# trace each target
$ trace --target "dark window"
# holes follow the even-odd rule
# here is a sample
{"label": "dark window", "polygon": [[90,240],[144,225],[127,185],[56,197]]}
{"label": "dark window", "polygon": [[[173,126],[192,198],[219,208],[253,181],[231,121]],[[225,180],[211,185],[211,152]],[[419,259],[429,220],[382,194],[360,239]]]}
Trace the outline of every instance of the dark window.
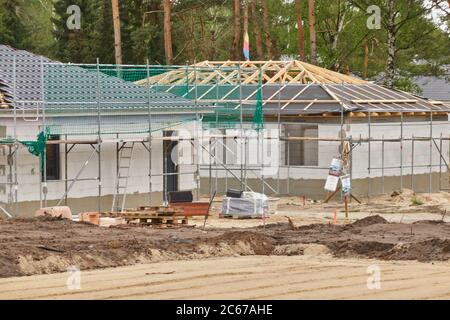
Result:
{"label": "dark window", "polygon": [[[46,176],[47,180],[60,180],[60,145],[58,144],[47,144],[46,149]],[[58,140],[61,138],[58,136],[51,136],[47,139],[50,140]]]}
{"label": "dark window", "polygon": [[[285,152],[285,165],[298,166],[318,166],[318,140],[305,140],[303,141],[287,141]],[[318,125],[308,125],[290,124],[284,126],[284,133],[285,137],[303,137],[318,138]]]}

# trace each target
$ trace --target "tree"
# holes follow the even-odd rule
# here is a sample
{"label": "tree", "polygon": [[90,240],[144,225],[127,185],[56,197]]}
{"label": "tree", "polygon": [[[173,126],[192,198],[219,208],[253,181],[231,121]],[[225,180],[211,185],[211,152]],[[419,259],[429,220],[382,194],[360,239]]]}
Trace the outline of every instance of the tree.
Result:
{"label": "tree", "polygon": [[272,41],[270,33],[270,24],[269,19],[270,21],[269,13],[269,9],[266,0],[261,0],[261,4],[263,9],[263,24],[265,36],[265,40],[268,58],[268,60],[272,60],[273,58],[273,52]]}
{"label": "tree", "polygon": [[172,66],[173,62],[172,38],[171,25],[171,1],[169,0],[163,0],[164,16],[164,39],[165,49],[166,63]]}
{"label": "tree", "polygon": [[[56,50],[55,54],[57,58],[63,61],[78,63],[95,63],[97,57],[102,58],[97,55],[100,35],[99,23],[101,20],[101,3],[97,1],[81,0],[56,0],[54,3],[54,9],[55,15],[52,19],[54,26],[53,32],[56,39]],[[67,21],[70,15],[67,11],[67,8],[72,5],[78,5],[82,14],[81,29],[69,30],[67,27]],[[110,16],[108,21],[111,21]]]}
{"label": "tree", "polygon": [[23,23],[23,17],[20,16],[23,8],[23,4],[18,0],[0,0],[0,43],[23,49],[29,47],[27,43],[29,32]]}
{"label": "tree", "polygon": [[302,1],[300,0],[295,0],[296,17],[297,25],[297,42],[298,54],[301,60],[305,61],[304,38],[303,18],[302,15]]}
{"label": "tree", "polygon": [[385,83],[389,88],[393,88],[394,84],[395,72],[395,64],[396,42],[396,27],[395,20],[397,14],[395,10],[395,0],[388,0],[388,15],[386,25],[387,32],[388,38],[388,52],[386,74],[386,79]]}
{"label": "tree", "polygon": [[[248,4],[248,26],[252,56],[259,60],[278,59],[293,59],[301,57],[301,42],[308,60],[312,50],[310,35],[316,34],[316,55],[320,66],[342,72],[347,72],[371,79],[387,78],[389,45],[388,36],[388,0],[314,0],[315,23],[311,24],[308,8],[310,1],[246,0]],[[0,0],[0,40],[5,43],[65,62],[95,63],[97,56],[101,63],[115,63],[114,34],[111,0]],[[242,56],[242,30],[247,28],[246,8],[241,12],[244,1],[226,0],[171,0],[170,24],[173,56],[173,63],[184,64],[196,61],[238,59]],[[394,70],[393,87],[415,91],[410,79],[416,74],[442,75],[445,69],[441,66],[450,65],[450,42],[447,29],[443,25],[449,13],[448,0],[396,0],[394,9],[395,15],[394,24],[395,48],[390,70]],[[163,0],[119,0],[119,5],[123,64],[145,64],[148,58],[151,64],[167,63],[166,55]],[[81,30],[68,30],[66,24],[68,16],[67,7],[73,4],[79,5],[81,12]],[[366,11],[373,4],[381,8],[381,29],[366,28],[367,20],[372,14]],[[430,18],[431,8],[436,8],[442,18],[442,24]],[[300,26],[303,19],[303,42],[296,26]]]}
{"label": "tree", "polygon": [[315,5],[314,0],[309,0],[309,19],[310,39],[310,61],[312,64],[317,65],[317,42],[316,38],[315,21]]}
{"label": "tree", "polygon": [[[386,10],[381,10],[381,18],[382,30],[373,30],[370,36],[374,36],[380,39],[379,43],[387,43],[387,47],[381,46],[380,49],[385,49],[385,85],[389,87],[396,87],[396,77],[402,73],[419,69],[423,69],[418,61],[422,60],[424,61],[432,59],[442,60],[443,57],[448,58],[448,40],[442,40],[443,33],[433,21],[428,17],[432,10],[441,6],[446,0],[435,0],[427,2],[412,0],[403,1],[387,0],[350,0],[351,4],[365,13],[367,8],[372,5],[376,5]],[[440,41],[447,42],[442,48]]]}
{"label": "tree", "polygon": [[234,0],[233,3],[234,4],[233,9],[233,18],[234,22],[233,27],[233,40],[231,49],[231,53],[232,59],[236,61],[239,60],[240,55],[240,51],[239,47],[240,43],[241,28],[240,19],[241,5],[240,0]]}
{"label": "tree", "polygon": [[112,0],[112,13],[114,29],[114,36],[115,58],[115,62],[118,66],[122,64],[122,51],[121,34],[120,13],[119,9],[118,0]]}
{"label": "tree", "polygon": [[251,4],[251,15],[252,19],[253,29],[255,39],[256,53],[258,61],[263,59],[263,47],[261,34],[259,26],[259,21],[257,11],[257,0],[250,0]]}

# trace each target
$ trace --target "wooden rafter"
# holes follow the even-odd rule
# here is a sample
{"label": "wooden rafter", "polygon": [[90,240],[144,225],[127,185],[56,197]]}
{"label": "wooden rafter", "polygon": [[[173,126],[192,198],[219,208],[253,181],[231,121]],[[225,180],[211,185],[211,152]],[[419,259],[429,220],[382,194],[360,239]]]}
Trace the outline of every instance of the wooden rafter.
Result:
{"label": "wooden rafter", "polygon": [[[290,61],[205,61],[192,65],[178,68],[156,76],[150,77],[149,84],[171,85],[184,83],[211,84],[258,84],[260,72],[264,83],[299,84],[367,84],[368,82],[357,78],[342,74],[322,68],[297,60]],[[146,78],[137,82],[137,84],[144,85],[148,82]]]}

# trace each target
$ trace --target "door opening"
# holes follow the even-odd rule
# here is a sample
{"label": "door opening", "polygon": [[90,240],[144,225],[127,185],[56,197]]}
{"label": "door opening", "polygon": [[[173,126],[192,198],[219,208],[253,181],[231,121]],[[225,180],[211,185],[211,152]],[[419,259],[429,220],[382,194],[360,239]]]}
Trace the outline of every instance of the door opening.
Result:
{"label": "door opening", "polygon": [[[178,191],[178,165],[175,163],[177,162],[176,155],[173,151],[176,147],[178,145],[178,141],[164,140],[163,143],[164,157],[163,162],[164,176],[163,180],[164,188],[164,192],[163,197],[164,203],[168,203],[168,193],[174,191]],[[168,137],[173,136],[174,131],[164,131],[164,137]]]}

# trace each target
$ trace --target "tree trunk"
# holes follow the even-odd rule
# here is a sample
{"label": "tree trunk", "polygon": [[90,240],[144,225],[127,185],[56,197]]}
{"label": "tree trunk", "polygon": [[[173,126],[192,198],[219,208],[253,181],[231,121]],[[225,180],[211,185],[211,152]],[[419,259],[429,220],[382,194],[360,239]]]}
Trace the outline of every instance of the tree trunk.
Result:
{"label": "tree trunk", "polygon": [[257,59],[262,61],[263,57],[263,50],[261,33],[259,28],[259,24],[257,12],[257,0],[250,0],[251,2],[251,10],[252,20],[254,32],[256,47]]}
{"label": "tree trunk", "polygon": [[204,17],[202,14],[198,15],[197,9],[195,14],[199,16],[200,24],[200,42],[202,45],[201,52],[202,50],[202,60],[208,60],[209,52],[208,43],[207,45],[206,37],[205,24]]}
{"label": "tree trunk", "polygon": [[264,29],[266,46],[268,55],[268,59],[271,60],[273,59],[273,51],[272,42],[270,34],[269,12],[268,6],[266,0],[261,0],[261,4],[263,9],[263,25]]}
{"label": "tree trunk", "polygon": [[392,88],[394,87],[395,69],[395,60],[396,38],[395,12],[395,0],[388,0],[388,21],[387,25],[388,41],[388,54],[387,61],[386,80],[385,82],[387,87]]}
{"label": "tree trunk", "polygon": [[164,22],[164,38],[165,52],[166,64],[171,65],[173,64],[173,55],[172,44],[171,23],[171,4],[170,0],[163,0]]}
{"label": "tree trunk", "polygon": [[305,61],[304,39],[304,30],[303,26],[302,9],[302,1],[300,0],[295,0],[295,6],[297,21],[298,28],[297,30],[297,34],[298,54],[299,56],[302,61]]}
{"label": "tree trunk", "polygon": [[315,5],[314,0],[309,0],[309,17],[310,37],[310,62],[315,65],[317,65],[317,43],[316,39],[315,20]]}
{"label": "tree trunk", "polygon": [[116,64],[121,65],[122,63],[122,54],[121,33],[120,14],[119,9],[118,0],[112,0],[112,10],[113,20],[114,30],[114,34],[115,60]]}
{"label": "tree trunk", "polygon": [[366,39],[364,43],[364,61],[363,78],[366,80],[368,78],[368,74],[369,58],[369,49],[368,40]]}
{"label": "tree trunk", "polygon": [[241,7],[240,6],[240,0],[234,0],[234,15],[233,13],[234,21],[234,26],[233,28],[234,32],[233,41],[232,45],[231,52],[232,59],[236,61],[239,60],[240,54],[239,46],[240,40],[241,31],[240,16],[241,16],[240,11]]}
{"label": "tree trunk", "polygon": [[[450,33],[450,13],[448,15],[448,33]],[[447,12],[450,12],[450,4],[450,0],[448,0],[449,11]]]}

